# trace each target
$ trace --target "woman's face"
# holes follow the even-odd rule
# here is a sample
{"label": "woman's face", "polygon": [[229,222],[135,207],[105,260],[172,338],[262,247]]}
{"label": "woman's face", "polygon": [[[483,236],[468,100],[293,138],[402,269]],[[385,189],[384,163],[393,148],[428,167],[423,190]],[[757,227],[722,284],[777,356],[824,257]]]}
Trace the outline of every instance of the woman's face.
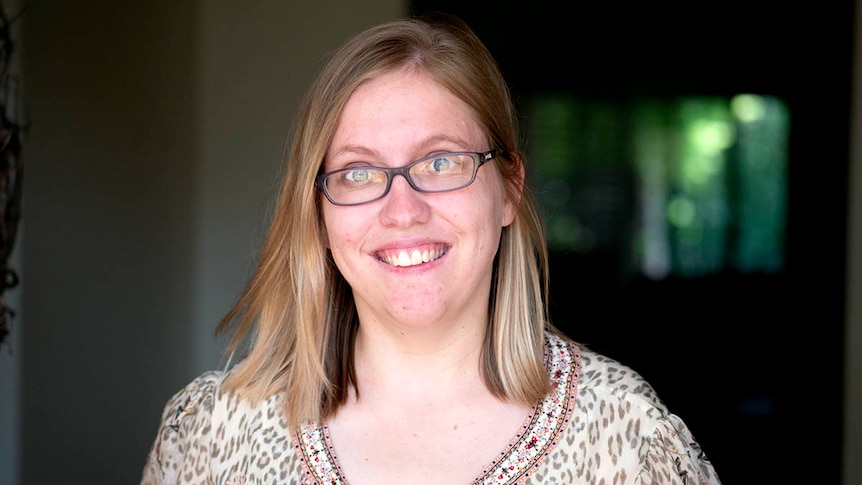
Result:
{"label": "woman's face", "polygon": [[[514,208],[507,199],[495,164],[492,160],[480,168],[473,183],[465,188],[443,193],[421,193],[413,190],[403,176],[394,175],[389,193],[382,199],[356,206],[336,206],[323,198],[322,203],[329,248],[340,271],[352,288],[362,325],[372,322],[403,326],[461,325],[469,321],[486,321],[493,261],[498,249],[502,228],[514,220]],[[360,85],[349,98],[328,151],[324,167],[325,172],[356,165],[399,167],[435,153],[463,151],[484,152],[491,149],[481,127],[468,106],[420,71],[401,69],[378,76]]]}

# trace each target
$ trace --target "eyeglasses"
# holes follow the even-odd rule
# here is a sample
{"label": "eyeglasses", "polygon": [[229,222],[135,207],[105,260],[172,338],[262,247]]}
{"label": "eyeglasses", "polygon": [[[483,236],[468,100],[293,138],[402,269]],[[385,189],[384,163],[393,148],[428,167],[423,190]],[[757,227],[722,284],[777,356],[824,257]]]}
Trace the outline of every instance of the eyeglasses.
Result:
{"label": "eyeglasses", "polygon": [[389,192],[393,177],[401,174],[414,190],[423,193],[433,193],[453,191],[469,186],[475,179],[478,169],[487,162],[495,158],[500,150],[493,149],[486,152],[460,152],[440,153],[420,159],[398,168],[391,168],[368,166],[360,166],[350,167],[318,175],[315,179],[314,187],[323,192],[327,199],[334,205],[347,206],[365,204],[382,198]]}

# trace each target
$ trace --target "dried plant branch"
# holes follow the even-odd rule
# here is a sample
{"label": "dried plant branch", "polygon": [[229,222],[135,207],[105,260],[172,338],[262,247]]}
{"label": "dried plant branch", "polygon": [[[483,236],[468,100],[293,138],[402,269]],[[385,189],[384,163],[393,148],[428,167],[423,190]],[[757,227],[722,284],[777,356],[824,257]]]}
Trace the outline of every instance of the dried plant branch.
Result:
{"label": "dried plant branch", "polygon": [[0,0],[0,347],[11,330],[11,322],[15,314],[14,310],[7,306],[3,297],[6,290],[16,287],[19,281],[18,273],[8,265],[15,244],[21,213],[23,169],[22,147],[24,127],[21,123],[19,89],[18,79],[11,71],[15,45],[12,39],[11,27],[15,19],[10,16],[4,4]]}

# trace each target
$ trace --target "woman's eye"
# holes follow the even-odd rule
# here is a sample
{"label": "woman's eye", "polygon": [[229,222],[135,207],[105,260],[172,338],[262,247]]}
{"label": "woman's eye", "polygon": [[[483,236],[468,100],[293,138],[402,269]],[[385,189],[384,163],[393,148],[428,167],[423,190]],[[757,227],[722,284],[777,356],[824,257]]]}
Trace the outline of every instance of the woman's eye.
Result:
{"label": "woman's eye", "polygon": [[450,158],[446,157],[442,157],[431,160],[433,161],[430,164],[430,168],[432,172],[443,173],[451,171],[454,165],[454,163]]}
{"label": "woman's eye", "polygon": [[353,169],[355,170],[350,170],[343,173],[343,178],[346,183],[354,185],[362,185],[371,182],[373,179],[373,175],[369,170],[365,169]]}

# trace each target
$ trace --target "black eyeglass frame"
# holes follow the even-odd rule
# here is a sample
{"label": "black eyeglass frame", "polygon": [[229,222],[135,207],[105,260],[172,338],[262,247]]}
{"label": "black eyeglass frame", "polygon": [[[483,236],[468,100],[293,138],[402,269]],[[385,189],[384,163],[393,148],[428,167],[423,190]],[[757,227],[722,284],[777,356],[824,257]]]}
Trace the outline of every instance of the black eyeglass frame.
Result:
{"label": "black eyeglass frame", "polygon": [[[365,204],[381,199],[387,195],[390,190],[394,175],[401,175],[415,191],[422,193],[438,193],[449,192],[462,189],[472,184],[475,180],[479,168],[489,161],[495,159],[502,151],[498,149],[492,149],[485,152],[446,152],[436,154],[413,161],[403,166],[394,168],[373,166],[361,167],[349,167],[321,174],[315,177],[314,187],[323,193],[330,203],[339,206],[353,206]],[[440,190],[428,190],[418,187],[412,179],[409,172],[412,167],[433,158],[443,157],[449,155],[470,155],[476,163],[473,168],[473,173],[467,182],[457,187]],[[379,196],[361,202],[351,203],[342,203],[334,201],[326,187],[325,180],[331,175],[358,169],[367,168],[381,171],[385,173],[387,177],[385,190]]]}

